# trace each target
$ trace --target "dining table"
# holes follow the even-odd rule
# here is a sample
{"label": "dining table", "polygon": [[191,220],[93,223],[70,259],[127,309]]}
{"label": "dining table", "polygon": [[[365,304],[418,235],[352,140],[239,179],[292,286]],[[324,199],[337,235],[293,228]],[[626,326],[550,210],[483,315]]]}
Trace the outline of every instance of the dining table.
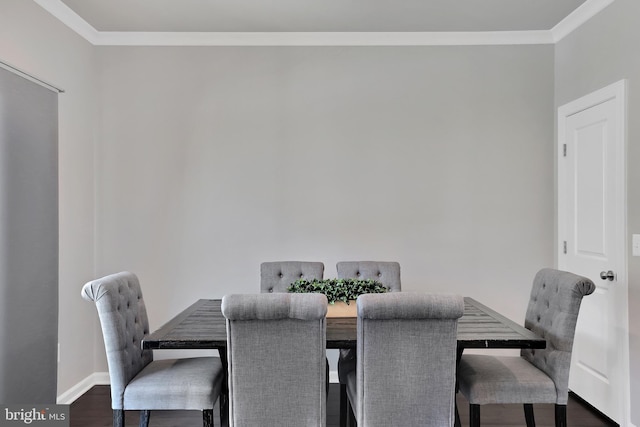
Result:
{"label": "dining table", "polygon": [[[144,338],[142,342],[143,349],[159,350],[164,349],[217,349],[223,366],[227,367],[227,356],[226,349],[227,341],[226,320],[221,311],[221,299],[199,299],[155,331]],[[545,339],[476,300],[470,297],[464,297],[464,315],[458,320],[457,335],[457,360],[459,361],[465,349],[542,349],[546,347]],[[355,348],[357,343],[357,317],[326,317],[326,349]],[[225,418],[223,409],[229,404],[226,386],[221,397],[221,418]],[[457,410],[455,423],[458,427],[460,423]],[[223,419],[221,424],[225,425],[227,420]]]}
{"label": "dining table", "polygon": [[[226,346],[227,342],[226,321],[221,311],[221,299],[199,299],[155,331],[144,338],[142,342],[143,349],[212,349],[223,350],[220,355],[226,357]],[[480,349],[540,349],[546,347],[546,341],[536,334],[474,299],[469,297],[464,297],[464,315],[458,320],[457,343],[459,353],[469,348]],[[356,348],[357,326],[357,317],[326,317],[326,349]]]}

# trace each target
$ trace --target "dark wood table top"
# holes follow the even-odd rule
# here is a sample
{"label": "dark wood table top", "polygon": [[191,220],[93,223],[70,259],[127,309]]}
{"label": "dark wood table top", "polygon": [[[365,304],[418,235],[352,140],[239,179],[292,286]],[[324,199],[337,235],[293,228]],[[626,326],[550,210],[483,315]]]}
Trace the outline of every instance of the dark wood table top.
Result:
{"label": "dark wood table top", "polygon": [[[226,347],[226,321],[221,312],[221,300],[200,299],[143,340],[143,349],[221,349]],[[466,297],[464,314],[458,324],[458,350],[468,348],[545,348],[546,341],[532,332],[473,299]],[[327,318],[327,327],[326,334],[327,348],[347,348],[356,346],[356,318]]]}

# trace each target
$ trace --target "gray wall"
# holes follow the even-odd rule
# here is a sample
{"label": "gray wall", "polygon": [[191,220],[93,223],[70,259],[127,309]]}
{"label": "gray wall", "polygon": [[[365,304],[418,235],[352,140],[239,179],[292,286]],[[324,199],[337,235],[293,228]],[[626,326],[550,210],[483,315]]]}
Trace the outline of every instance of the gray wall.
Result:
{"label": "gray wall", "polygon": [[[94,145],[96,108],[99,104],[95,92],[94,47],[34,2],[21,0],[1,0],[0,5],[0,59],[65,89],[65,93],[59,96],[58,111],[59,255],[59,312],[58,335],[60,346],[60,361],[58,365],[58,395],[62,394],[76,385],[89,378],[94,372],[104,370],[102,364],[97,367],[94,352],[105,352],[95,344],[101,340],[95,307],[81,299],[79,294],[82,284],[95,277],[94,262]],[[80,390],[74,389],[64,399],[72,399]]]}
{"label": "gray wall", "polygon": [[637,404],[640,400],[640,258],[631,256],[631,234],[640,234],[640,170],[634,167],[640,159],[640,146],[637,141],[640,136],[640,122],[636,119],[640,113],[640,56],[637,51],[640,40],[640,27],[637,22],[640,15],[640,3],[636,0],[617,0],[602,12],[556,45],[555,60],[556,105],[559,106],[622,79],[628,79],[628,144],[627,153],[628,175],[627,186],[629,254],[628,262],[629,282],[629,310],[631,377],[631,420],[634,425],[640,425],[640,409]]}
{"label": "gray wall", "polygon": [[57,394],[58,262],[58,134],[58,101],[56,93],[4,69],[0,68],[0,403],[55,403]]}
{"label": "gray wall", "polygon": [[470,47],[248,47],[226,48],[98,47],[101,110],[97,162],[97,269],[100,275],[127,268],[140,274],[154,328],[199,297],[221,297],[228,292],[256,292],[259,285],[259,263],[270,260],[318,260],[326,263],[325,277],[336,277],[335,263],[342,260],[397,260],[402,266],[403,289],[458,293],[478,298],[515,319],[523,319],[533,275],[539,268],[553,265],[554,176],[553,153],[553,46],[478,46]]}

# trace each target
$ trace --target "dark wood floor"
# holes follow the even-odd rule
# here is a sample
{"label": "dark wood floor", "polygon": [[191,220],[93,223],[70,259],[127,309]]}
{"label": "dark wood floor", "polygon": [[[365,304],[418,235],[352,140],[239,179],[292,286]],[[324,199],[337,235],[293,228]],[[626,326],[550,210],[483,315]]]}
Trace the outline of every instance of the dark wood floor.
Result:
{"label": "dark wood floor", "polygon": [[[70,410],[70,421],[71,427],[112,427],[112,413],[110,405],[110,392],[108,386],[95,386],[72,404]],[[522,405],[488,405],[481,408],[482,427],[496,427],[525,426]],[[197,411],[154,411],[151,415],[150,427],[177,427],[202,426],[202,421],[201,413]],[[567,410],[569,427],[593,427],[612,426],[616,425],[592,411],[572,396],[569,402]],[[327,427],[339,427],[339,388],[337,384],[331,384],[327,405]],[[554,426],[554,405],[534,405],[537,427]],[[468,404],[463,396],[458,396],[458,404],[463,427],[468,425]],[[138,413],[134,411],[126,412],[126,427],[138,426]],[[219,427],[219,409],[215,408],[215,425]]]}

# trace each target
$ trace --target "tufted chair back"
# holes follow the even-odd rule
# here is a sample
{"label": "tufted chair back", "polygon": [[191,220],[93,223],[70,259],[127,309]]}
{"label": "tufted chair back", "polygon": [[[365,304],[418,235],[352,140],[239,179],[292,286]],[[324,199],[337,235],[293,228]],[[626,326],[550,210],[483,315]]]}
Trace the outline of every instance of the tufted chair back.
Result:
{"label": "tufted chair back", "polygon": [[138,278],[132,272],[121,272],[89,282],[83,286],[81,294],[85,300],[94,301],[96,305],[101,325],[107,357],[111,387],[112,409],[124,409],[124,390],[131,379],[153,360],[153,354],[151,350],[142,350],[141,343],[144,336],[149,333],[149,327],[147,314]]}
{"label": "tufted chair back", "polygon": [[327,298],[323,295],[313,293],[305,294],[275,293],[271,294],[227,295],[222,299],[222,312],[227,320],[228,381],[230,400],[229,419],[231,427],[257,426],[266,427],[292,426],[321,427],[326,426],[326,367],[325,362]]}
{"label": "tufted chair back", "polygon": [[301,279],[311,280],[316,279],[323,280],[324,264],[320,262],[280,261],[282,262],[265,262],[261,264],[261,292],[264,293],[286,293],[289,286],[295,281]]}
{"label": "tufted chair back", "polygon": [[457,323],[464,310],[463,297],[455,295],[435,295],[402,292],[398,293],[368,294],[357,298],[357,372],[349,372],[347,379],[347,391],[358,420],[358,425],[374,427],[379,426],[451,426],[454,418],[454,408],[457,340]]}
{"label": "tufted chair back", "polygon": [[390,292],[401,292],[400,269],[400,265],[396,262],[358,261],[352,262],[337,262],[337,270],[338,278],[343,279],[353,278],[354,279],[372,279],[377,281],[388,287]]}
{"label": "tufted chair back", "polygon": [[546,339],[547,344],[545,349],[521,349],[521,356],[547,374],[554,381],[557,392],[557,404],[566,405],[568,398],[568,385],[572,348],[577,320],[582,297],[594,293],[595,285],[590,279],[567,272],[551,269],[542,269],[535,276],[531,294],[525,318],[525,327]]}

